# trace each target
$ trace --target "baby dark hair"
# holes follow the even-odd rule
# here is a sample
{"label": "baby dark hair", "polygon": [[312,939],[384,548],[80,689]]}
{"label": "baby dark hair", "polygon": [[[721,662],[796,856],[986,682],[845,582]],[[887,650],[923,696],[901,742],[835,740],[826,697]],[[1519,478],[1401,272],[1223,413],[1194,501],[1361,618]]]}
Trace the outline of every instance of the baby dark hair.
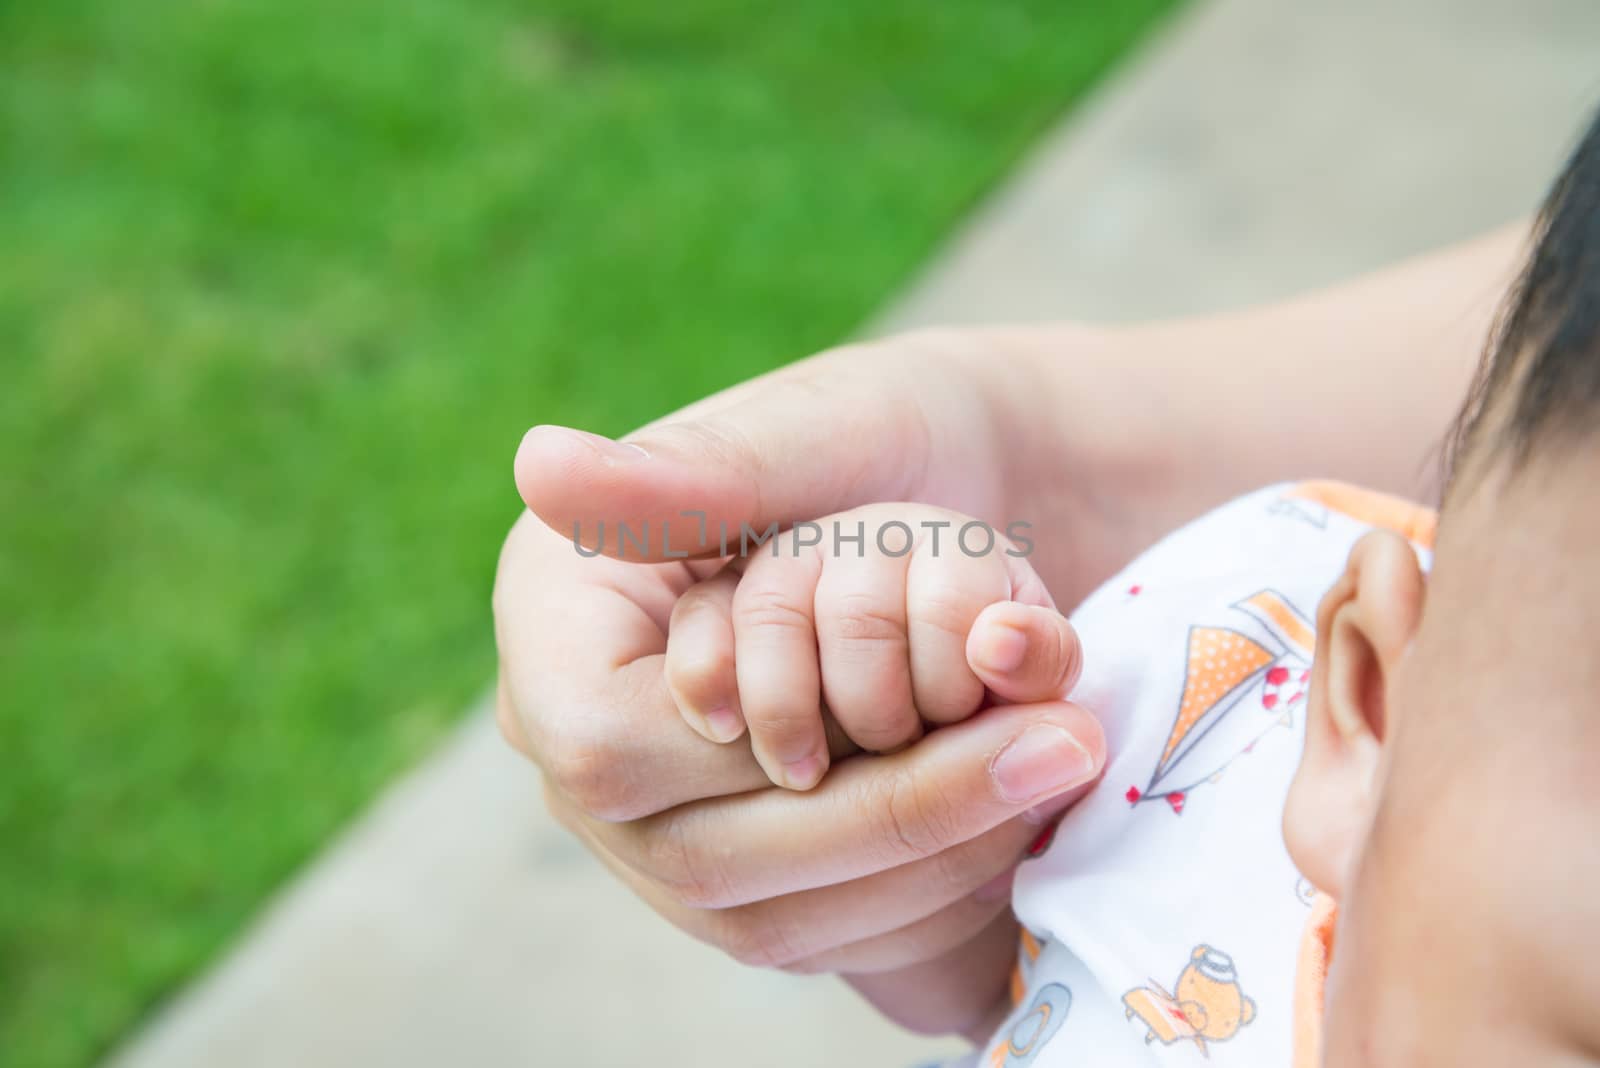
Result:
{"label": "baby dark hair", "polygon": [[1542,206],[1534,231],[1532,252],[1507,301],[1446,449],[1451,485],[1461,480],[1458,464],[1464,462],[1480,471],[1479,458],[1503,454],[1516,467],[1522,466],[1537,448],[1571,443],[1600,428],[1600,117],[1597,113]]}

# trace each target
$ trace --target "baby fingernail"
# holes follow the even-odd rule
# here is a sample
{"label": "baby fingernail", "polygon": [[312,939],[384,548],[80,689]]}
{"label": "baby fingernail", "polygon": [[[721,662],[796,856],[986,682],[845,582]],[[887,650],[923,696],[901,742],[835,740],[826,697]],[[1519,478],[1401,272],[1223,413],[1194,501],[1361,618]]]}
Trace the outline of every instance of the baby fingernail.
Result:
{"label": "baby fingernail", "polygon": [[1034,724],[1018,735],[994,758],[990,770],[997,792],[1007,802],[1020,803],[1085,782],[1094,775],[1094,762],[1088,751],[1067,730],[1048,724]]}
{"label": "baby fingernail", "polygon": [[703,718],[713,739],[720,743],[732,742],[743,733],[743,724],[736,712],[729,705],[719,705],[704,713]]}
{"label": "baby fingernail", "polygon": [[1002,624],[990,624],[979,635],[973,653],[976,666],[993,673],[1004,674],[1014,671],[1021,666],[1027,656],[1028,642],[1026,634],[1010,626]]}
{"label": "baby fingernail", "polygon": [[821,758],[813,755],[782,764],[783,785],[790,789],[801,791],[807,790],[814,786],[822,777],[825,767]]}

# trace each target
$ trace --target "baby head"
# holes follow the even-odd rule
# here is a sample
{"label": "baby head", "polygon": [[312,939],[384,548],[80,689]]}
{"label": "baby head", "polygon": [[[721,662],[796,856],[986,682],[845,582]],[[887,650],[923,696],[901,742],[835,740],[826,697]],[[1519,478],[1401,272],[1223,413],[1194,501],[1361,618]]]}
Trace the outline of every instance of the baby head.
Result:
{"label": "baby head", "polygon": [[1325,1004],[1326,1062],[1329,1066],[1576,1064],[1600,1060],[1600,640],[1600,125],[1598,121],[1585,136],[1541,213],[1538,239],[1457,426],[1433,569],[1425,576],[1408,544],[1395,535],[1372,534],[1354,551],[1346,573],[1322,603],[1305,751],[1285,813],[1285,837],[1301,872],[1340,904]]}

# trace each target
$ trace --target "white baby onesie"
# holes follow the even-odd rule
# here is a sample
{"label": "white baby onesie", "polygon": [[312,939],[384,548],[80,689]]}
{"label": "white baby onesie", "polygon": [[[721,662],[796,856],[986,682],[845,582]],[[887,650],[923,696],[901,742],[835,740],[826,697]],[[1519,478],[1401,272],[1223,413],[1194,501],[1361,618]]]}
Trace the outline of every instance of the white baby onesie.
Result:
{"label": "white baby onesie", "polygon": [[1284,1067],[1291,1061],[1293,979],[1297,947],[1309,914],[1311,889],[1292,866],[1280,834],[1283,803],[1301,751],[1317,604],[1342,572],[1353,545],[1376,524],[1396,528],[1413,540],[1426,565],[1432,514],[1405,502],[1335,482],[1274,486],[1233,501],[1162,540],[1088,598],[1071,616],[1084,645],[1084,675],[1071,696],[1104,723],[1109,757],[1104,778],[1022,865],[1015,883],[1014,908],[1025,929],[1011,1015],[974,1061],[989,1068],[1212,1064]]}

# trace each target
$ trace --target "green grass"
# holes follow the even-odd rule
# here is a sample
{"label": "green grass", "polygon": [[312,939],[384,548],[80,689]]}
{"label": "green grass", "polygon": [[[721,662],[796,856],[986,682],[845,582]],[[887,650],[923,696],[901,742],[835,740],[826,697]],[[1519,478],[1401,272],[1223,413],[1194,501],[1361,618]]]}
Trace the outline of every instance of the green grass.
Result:
{"label": "green grass", "polygon": [[216,951],[268,893],[388,778],[417,758],[484,685],[493,667],[488,594],[499,539],[517,511],[509,458],[528,424],[553,420],[614,432],[844,336],[915,266],[959,215],[1172,0],[884,0],[878,4],[459,0],[60,0],[0,5],[0,1063],[84,1065]]}

